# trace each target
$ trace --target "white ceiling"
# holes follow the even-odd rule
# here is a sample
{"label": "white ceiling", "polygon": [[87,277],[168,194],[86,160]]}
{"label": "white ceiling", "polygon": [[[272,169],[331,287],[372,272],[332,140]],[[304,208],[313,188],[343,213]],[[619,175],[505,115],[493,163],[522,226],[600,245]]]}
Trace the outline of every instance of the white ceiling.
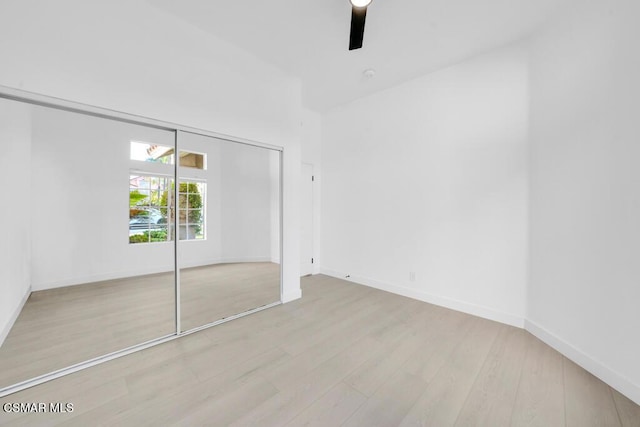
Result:
{"label": "white ceiling", "polygon": [[[374,0],[368,8],[363,49],[348,52],[351,6],[348,0],[270,0],[266,1],[192,0],[147,0],[150,4],[182,19],[219,38],[248,51],[288,73],[302,78],[303,104],[307,107],[321,112],[338,105],[400,83],[496,47],[521,39],[529,34],[550,17],[555,8],[571,0]],[[377,70],[374,78],[366,79],[362,72],[369,67]]]}

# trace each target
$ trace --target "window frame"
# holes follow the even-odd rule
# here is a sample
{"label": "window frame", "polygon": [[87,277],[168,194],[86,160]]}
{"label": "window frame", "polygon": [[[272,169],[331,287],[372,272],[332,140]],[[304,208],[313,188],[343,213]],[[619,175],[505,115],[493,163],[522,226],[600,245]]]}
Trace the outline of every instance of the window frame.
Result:
{"label": "window frame", "polygon": [[[180,166],[180,155],[176,155],[176,147],[173,147],[172,161],[167,163],[151,162],[144,160],[135,160],[131,158],[131,149],[129,153],[129,191],[128,195],[130,210],[131,184],[132,176],[142,176],[159,179],[164,178],[169,180],[169,192],[172,197],[168,197],[168,205],[158,209],[166,208],[168,219],[167,223],[167,241],[153,241],[151,235],[152,228],[147,229],[149,233],[149,242],[130,242],[131,230],[130,225],[131,217],[129,217],[129,244],[171,243],[176,237],[176,228],[178,241],[207,241],[207,235],[207,176],[207,153],[185,149],[180,149],[177,153],[189,153],[203,156],[203,169],[187,166]],[[202,205],[200,209],[201,213],[201,224],[188,222],[189,208],[181,208],[179,204],[181,193],[187,195],[190,193],[182,193],[179,186],[184,183],[202,185],[201,194]],[[188,226],[196,225],[201,227],[200,237],[189,238]],[[129,147],[134,143],[138,144],[159,145],[165,147],[165,144],[155,144],[138,140],[129,140]],[[180,238],[181,225],[185,227],[185,238]],[[184,210],[187,220],[184,224],[180,220]],[[176,195],[179,201],[172,206],[170,202]],[[175,213],[176,205],[178,214],[175,222],[171,220]],[[171,182],[176,186],[172,189]]]}

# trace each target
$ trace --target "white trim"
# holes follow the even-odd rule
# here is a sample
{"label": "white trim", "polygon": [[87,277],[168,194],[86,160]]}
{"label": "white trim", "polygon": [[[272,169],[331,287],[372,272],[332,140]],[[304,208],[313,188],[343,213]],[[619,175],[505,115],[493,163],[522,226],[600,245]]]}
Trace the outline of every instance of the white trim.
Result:
{"label": "white trim", "polygon": [[640,405],[640,385],[634,384],[625,377],[590,355],[533,321],[526,318],[525,323],[525,329],[533,335],[607,384],[636,403]]}
{"label": "white trim", "polygon": [[364,277],[351,275],[346,278],[347,274],[333,270],[321,267],[321,273],[334,277],[378,289],[415,299],[469,314],[509,325],[520,328],[524,328],[524,318],[508,313],[503,312],[487,307],[471,303],[442,296],[430,294],[416,289],[407,288],[402,286],[387,283]]}
{"label": "white trim", "polygon": [[181,332],[179,336],[185,336],[223,323],[243,317],[250,314],[256,313],[263,310],[277,306],[282,304],[282,302],[278,301],[276,302],[270,303],[238,314],[232,315],[204,325],[200,326]]}
{"label": "white trim", "polygon": [[238,263],[254,263],[271,262],[271,256],[263,256],[261,257],[236,257],[222,258],[215,264]]}
{"label": "white trim", "polygon": [[168,269],[166,266],[156,266],[141,269],[118,271],[94,275],[81,276],[48,282],[39,283],[33,285],[33,291],[40,291],[64,287],[73,286],[105,281],[121,279],[132,277],[174,272],[172,267]]}
{"label": "white trim", "polygon": [[206,183],[208,179],[208,174],[207,170],[198,169],[184,166],[178,166],[178,172],[179,180],[183,181],[192,182]]}
{"label": "white trim", "polygon": [[322,258],[322,220],[321,216],[322,174],[321,163],[314,165],[314,175],[313,202],[314,228],[313,232],[314,244],[314,261],[312,275],[320,274]]}
{"label": "white trim", "polygon": [[228,135],[187,126],[181,125],[171,122],[158,120],[142,116],[122,112],[54,97],[5,86],[0,85],[0,98],[14,100],[83,114],[148,126],[160,129],[172,131],[178,130],[195,134],[217,138],[223,140],[279,151],[283,151],[283,147]]}
{"label": "white trim", "polygon": [[168,164],[157,163],[147,162],[136,160],[129,160],[129,175],[155,176],[168,177],[174,178],[174,165]]}
{"label": "white trim", "polygon": [[195,332],[225,323],[281,304],[280,302],[275,302],[234,315],[219,320],[181,333],[169,335],[139,344],[114,352],[85,361],[18,383],[0,389],[0,398],[63,376],[89,368],[133,353],[189,335]]}
{"label": "white trim", "polygon": [[[95,275],[81,276],[49,282],[40,283],[33,286],[33,291],[39,291],[64,287],[114,280],[150,275],[174,272],[173,267],[169,268],[166,266],[153,266],[151,267],[132,270],[116,271]],[[271,262],[270,257],[248,257],[246,258],[228,258],[212,260],[181,262],[179,269],[201,267],[220,264],[239,263],[250,263]],[[172,242],[161,242],[163,243],[173,243]],[[182,240],[179,242],[187,242]]]}
{"label": "white trim", "polygon": [[636,403],[640,405],[640,385],[634,383],[592,356],[531,320],[470,303],[449,298],[430,294],[417,290],[386,283],[363,277],[355,276],[340,272],[322,267],[321,273],[333,277],[419,300],[513,326],[523,328],[548,345]]}
{"label": "white trim", "polygon": [[12,315],[3,329],[0,333],[0,348],[9,334],[12,328],[24,307],[31,293],[31,286],[29,286],[22,298],[19,304],[14,311]]}
{"label": "white trim", "polygon": [[20,382],[0,389],[0,398],[26,389],[88,368],[109,361],[116,359],[147,348],[170,341],[179,337],[179,335],[170,335],[126,348],[122,350],[101,356],[82,362]]}
{"label": "white trim", "polygon": [[[306,182],[308,178],[311,178],[311,195],[311,212],[304,212],[305,215],[311,215],[311,240],[310,244],[311,248],[310,261],[308,257],[305,261],[302,255],[302,251],[300,251],[301,258],[300,261],[300,277],[314,274],[314,270],[319,266],[318,257],[315,250],[318,237],[315,232],[317,220],[315,216],[316,211],[315,190],[314,182],[315,168],[313,163],[301,162],[301,182]],[[305,167],[310,167],[311,171],[311,177],[304,175],[304,171]],[[300,186],[300,194],[307,190],[307,184],[305,184]],[[302,222],[308,220],[301,216],[300,221],[301,226],[300,229],[302,229]],[[301,249],[303,246],[302,235],[301,236],[300,243]],[[303,212],[301,208],[299,212]],[[308,195],[304,197],[309,197]]]}
{"label": "white trim", "polygon": [[[181,321],[182,316],[181,309],[181,276],[180,253],[179,249],[180,243],[180,238],[179,218],[180,214],[179,197],[180,178],[178,173],[179,155],[179,147],[180,131],[174,130],[174,154],[173,177],[174,181],[173,202],[174,206],[173,213],[173,220],[171,224],[173,228],[173,259],[175,303],[175,330],[178,335],[181,333],[182,326]],[[206,207],[206,191],[204,206]],[[206,227],[205,232],[206,235]]]}
{"label": "white trim", "polygon": [[[284,293],[284,269],[283,265],[284,261],[284,178],[284,152],[283,150],[278,153],[279,163],[279,259],[278,261],[280,265],[280,298],[281,304],[292,300],[290,299],[285,300]],[[298,288],[301,295],[300,285],[298,281]]]}
{"label": "white trim", "polygon": [[284,293],[282,296],[282,303],[287,303],[301,298],[302,297],[302,293],[301,289],[298,289],[292,292]]}
{"label": "white trim", "polygon": [[[178,169],[179,155],[178,132],[186,132],[216,138],[220,140],[247,145],[279,152],[280,164],[280,257],[281,263],[284,255],[283,182],[284,169],[283,165],[284,147],[231,136],[219,133],[116,111],[17,89],[0,85],[0,98],[6,99],[97,117],[156,128],[174,132],[175,138],[174,149],[177,154],[174,164],[174,175],[179,183],[180,176]],[[176,334],[172,336],[167,336],[93,359],[7,387],[0,389],[0,397],[28,388],[33,386],[130,353],[180,337],[180,329],[179,278],[180,268],[175,268],[176,312]],[[74,282],[75,284],[86,283],[87,277],[68,279],[49,283],[47,289],[54,287],[67,286]],[[242,313],[203,327],[208,327],[270,307],[280,303],[273,303]],[[282,291],[284,284],[283,270],[281,265],[280,272],[281,301],[296,299],[294,295],[284,298]],[[174,239],[174,265],[178,267],[178,258],[177,247],[180,239]],[[19,308],[14,315],[14,319],[10,322],[12,327],[30,293],[28,292]],[[106,275],[91,276],[94,281],[110,280]],[[259,259],[254,258],[254,262],[269,262],[271,257],[263,257]],[[11,327],[6,327],[2,332],[3,336],[7,335]],[[177,194],[178,185],[174,186]],[[146,273],[153,274],[158,271]],[[133,170],[137,169],[134,164]]]}

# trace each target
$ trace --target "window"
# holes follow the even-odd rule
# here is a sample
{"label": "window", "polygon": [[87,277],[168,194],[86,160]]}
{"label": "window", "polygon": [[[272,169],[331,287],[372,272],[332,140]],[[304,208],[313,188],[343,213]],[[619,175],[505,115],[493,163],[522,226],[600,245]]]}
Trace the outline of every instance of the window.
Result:
{"label": "window", "polygon": [[194,169],[206,170],[205,157],[207,157],[203,154],[185,151],[180,151],[179,161],[179,165],[183,167],[196,168]]}
{"label": "window", "polygon": [[129,243],[143,243],[167,241],[172,239],[172,234],[168,228],[168,202],[169,190],[172,186],[172,178],[153,176],[130,175],[129,196]]}
{"label": "window", "polygon": [[[176,208],[174,179],[171,178],[174,159],[172,147],[132,141],[131,146],[130,159],[133,161],[129,178],[129,242],[133,244],[172,241],[175,235],[173,227]],[[205,236],[206,182],[202,175],[206,167],[206,155],[181,150],[179,165],[187,168],[180,171],[180,181],[178,191],[178,235],[180,240],[204,240]]]}
{"label": "window", "polygon": [[181,182],[179,185],[179,216],[180,238],[182,240],[204,239],[204,205],[206,184],[198,182]]}
{"label": "window", "polygon": [[174,149],[171,147],[140,142],[131,141],[130,146],[130,159],[132,160],[156,163],[169,164],[173,164],[173,157]]}

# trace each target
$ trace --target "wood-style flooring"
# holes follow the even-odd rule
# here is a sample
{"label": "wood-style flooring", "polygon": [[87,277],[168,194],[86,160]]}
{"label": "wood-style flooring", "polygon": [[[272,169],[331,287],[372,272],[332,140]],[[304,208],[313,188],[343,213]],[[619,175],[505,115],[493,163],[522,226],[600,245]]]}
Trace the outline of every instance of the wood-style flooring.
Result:
{"label": "wood-style flooring", "polygon": [[640,407],[523,330],[410,299],[325,276],[303,277],[303,298],[148,349],[0,399],[0,404],[7,402],[50,402],[73,403],[73,412],[61,414],[0,414],[0,423],[13,426],[23,425],[212,426],[430,426],[640,426]]}
{"label": "wood-style flooring", "polygon": [[[10,333],[0,349],[0,388],[90,359],[164,336],[175,334],[175,294],[173,273],[162,273],[38,291],[31,294]],[[208,323],[280,300],[280,266],[272,263],[238,263],[212,265],[181,270],[181,329],[185,331]]]}

